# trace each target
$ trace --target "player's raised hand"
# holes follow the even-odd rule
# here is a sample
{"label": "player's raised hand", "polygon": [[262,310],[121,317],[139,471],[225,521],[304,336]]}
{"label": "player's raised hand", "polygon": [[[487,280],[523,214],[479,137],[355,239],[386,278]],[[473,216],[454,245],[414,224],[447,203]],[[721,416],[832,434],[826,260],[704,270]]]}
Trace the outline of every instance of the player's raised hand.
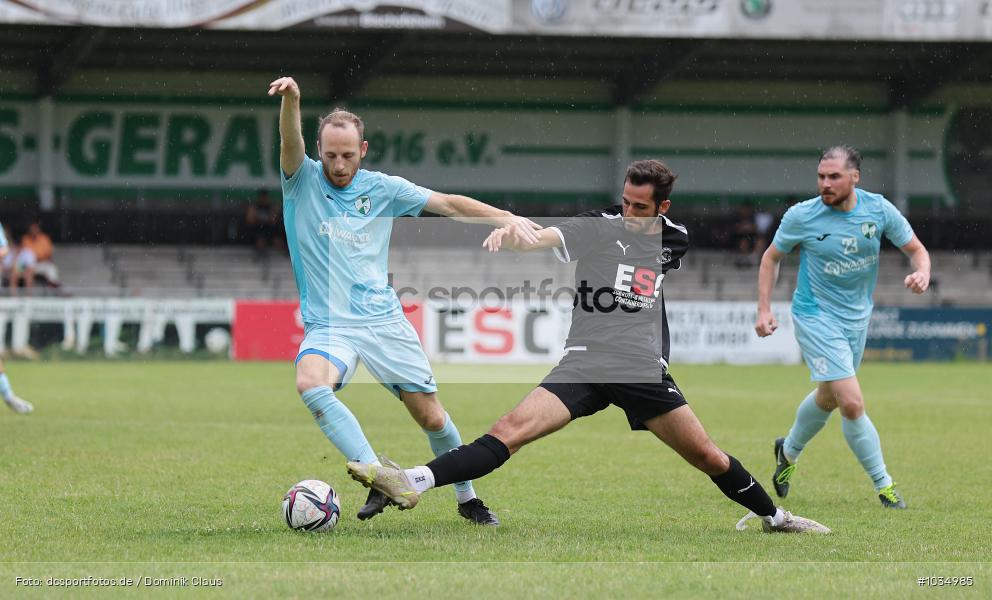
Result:
{"label": "player's raised hand", "polygon": [[755,331],[759,337],[766,337],[772,334],[778,327],[778,323],[773,314],[769,311],[759,311],[755,327]]}
{"label": "player's raised hand", "polygon": [[930,282],[930,274],[921,271],[917,271],[906,276],[903,284],[915,294],[922,294],[928,289]]}
{"label": "player's raised hand", "polygon": [[533,244],[538,242],[539,238],[534,232],[543,228],[542,226],[525,217],[517,215],[512,215],[506,219],[503,224],[503,228],[509,229],[509,232],[526,244]]}
{"label": "player's raised hand", "polygon": [[276,95],[288,97],[292,99],[298,99],[300,96],[300,91],[297,82],[291,77],[281,77],[271,82],[269,86],[268,95],[272,96]]}

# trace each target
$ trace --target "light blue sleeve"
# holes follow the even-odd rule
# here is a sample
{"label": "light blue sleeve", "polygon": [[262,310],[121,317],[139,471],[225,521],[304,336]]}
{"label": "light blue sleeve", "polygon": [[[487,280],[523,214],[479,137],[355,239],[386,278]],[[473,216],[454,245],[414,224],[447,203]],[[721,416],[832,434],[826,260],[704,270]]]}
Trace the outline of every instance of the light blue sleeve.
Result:
{"label": "light blue sleeve", "polygon": [[799,205],[795,205],[787,210],[777,230],[773,239],[774,246],[780,251],[784,253],[789,253],[799,244],[804,240],[804,225],[802,217],[799,213]]}
{"label": "light blue sleeve", "polygon": [[432,191],[426,188],[416,185],[402,177],[394,176],[386,176],[385,183],[393,193],[391,206],[394,217],[409,216],[418,216],[422,211]]}
{"label": "light blue sleeve", "polygon": [[884,235],[897,247],[902,247],[911,241],[914,235],[913,229],[906,218],[902,214],[892,203],[883,198],[882,203],[882,207],[885,218],[884,231]]}
{"label": "light blue sleeve", "polygon": [[287,178],[284,173],[280,173],[284,202],[292,202],[299,198],[301,190],[305,183],[316,171],[320,169],[318,162],[305,155],[301,164],[291,177]]}
{"label": "light blue sleeve", "polygon": [[0,223],[0,248],[5,247],[9,244],[8,243],[5,237],[3,229],[2,223]]}

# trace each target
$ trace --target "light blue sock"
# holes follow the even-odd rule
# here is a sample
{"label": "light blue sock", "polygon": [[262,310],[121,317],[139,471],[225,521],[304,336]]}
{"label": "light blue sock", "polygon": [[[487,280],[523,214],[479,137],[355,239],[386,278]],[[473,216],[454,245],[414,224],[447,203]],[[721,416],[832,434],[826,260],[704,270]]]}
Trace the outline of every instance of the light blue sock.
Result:
{"label": "light blue sock", "polygon": [[0,373],[0,395],[5,399],[10,399],[14,394],[8,378],[6,373]]}
{"label": "light blue sock", "polygon": [[784,443],[784,451],[791,463],[797,461],[805,446],[824,426],[828,420],[831,413],[820,408],[815,401],[817,391],[815,389],[802,401],[797,410],[795,421]]}
{"label": "light blue sock", "polygon": [[842,431],[849,446],[854,453],[873,482],[877,491],[892,484],[892,479],[888,474],[885,466],[878,432],[866,413],[857,419],[851,420],[842,417]]}
{"label": "light blue sock", "polygon": [[319,386],[305,391],[301,397],[325,435],[349,461],[365,463],[376,463],[377,459],[357,420],[349,409],[337,399],[329,386]]}
{"label": "light blue sock", "polygon": [[[443,428],[438,431],[423,430],[427,436],[431,448],[435,456],[439,456],[462,445],[462,440],[459,432],[449,415],[445,412],[445,422]],[[458,502],[462,503],[476,497],[471,481],[466,481],[453,484]]]}

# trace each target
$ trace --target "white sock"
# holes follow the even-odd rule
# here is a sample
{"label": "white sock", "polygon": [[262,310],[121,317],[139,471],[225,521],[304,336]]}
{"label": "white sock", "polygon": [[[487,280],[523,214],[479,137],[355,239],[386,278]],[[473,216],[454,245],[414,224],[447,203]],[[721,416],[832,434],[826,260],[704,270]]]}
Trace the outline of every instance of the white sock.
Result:
{"label": "white sock", "polygon": [[413,468],[405,469],[404,471],[408,479],[411,483],[417,493],[421,494],[434,487],[435,479],[431,470],[425,466],[419,466]]}
{"label": "white sock", "polygon": [[781,507],[777,507],[775,515],[762,517],[767,522],[768,522],[773,526],[778,526],[782,525],[785,519],[785,515],[783,510]]}
{"label": "white sock", "polygon": [[460,504],[462,504],[478,497],[471,486],[468,490],[456,490],[456,501]]}

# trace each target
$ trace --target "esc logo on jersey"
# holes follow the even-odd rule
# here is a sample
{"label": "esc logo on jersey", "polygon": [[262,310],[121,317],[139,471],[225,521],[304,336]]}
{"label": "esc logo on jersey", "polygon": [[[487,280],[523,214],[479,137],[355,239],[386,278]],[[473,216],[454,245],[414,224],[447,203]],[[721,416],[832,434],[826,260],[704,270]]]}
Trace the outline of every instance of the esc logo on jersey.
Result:
{"label": "esc logo on jersey", "polygon": [[656,298],[659,296],[664,275],[658,274],[652,269],[623,264],[621,262],[618,266],[614,285],[615,289],[624,292],[630,292],[642,296],[652,296]]}

